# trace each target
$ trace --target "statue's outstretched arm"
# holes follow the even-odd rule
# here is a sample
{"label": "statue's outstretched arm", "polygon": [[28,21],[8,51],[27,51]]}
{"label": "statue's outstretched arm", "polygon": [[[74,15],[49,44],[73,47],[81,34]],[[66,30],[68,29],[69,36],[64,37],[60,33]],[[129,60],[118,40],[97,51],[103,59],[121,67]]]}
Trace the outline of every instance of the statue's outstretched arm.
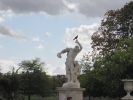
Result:
{"label": "statue's outstretched arm", "polygon": [[80,49],[81,51],[83,47],[82,46],[77,39],[75,42],[76,43],[79,45]]}
{"label": "statue's outstretched arm", "polygon": [[70,48],[65,48],[67,49],[63,49],[60,53],[62,54],[68,52],[69,52]]}
{"label": "statue's outstretched arm", "polygon": [[57,54],[57,57],[61,58],[61,54],[68,52],[69,52],[70,48],[65,48],[67,49],[64,49],[60,52]]}

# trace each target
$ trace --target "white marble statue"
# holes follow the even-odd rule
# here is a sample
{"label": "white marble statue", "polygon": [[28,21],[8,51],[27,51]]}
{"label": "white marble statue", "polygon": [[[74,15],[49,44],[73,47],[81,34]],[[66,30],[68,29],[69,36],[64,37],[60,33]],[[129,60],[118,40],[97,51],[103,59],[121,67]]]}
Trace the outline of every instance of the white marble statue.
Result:
{"label": "white marble statue", "polygon": [[61,58],[61,54],[67,53],[67,56],[65,64],[66,66],[66,73],[67,83],[64,84],[63,87],[78,87],[79,89],[80,85],[79,82],[77,78],[80,74],[80,67],[77,60],[76,62],[75,59],[78,53],[82,50],[82,46],[76,38],[75,44],[76,42],[77,45],[73,48],[67,48],[63,50],[56,55],[60,58]]}

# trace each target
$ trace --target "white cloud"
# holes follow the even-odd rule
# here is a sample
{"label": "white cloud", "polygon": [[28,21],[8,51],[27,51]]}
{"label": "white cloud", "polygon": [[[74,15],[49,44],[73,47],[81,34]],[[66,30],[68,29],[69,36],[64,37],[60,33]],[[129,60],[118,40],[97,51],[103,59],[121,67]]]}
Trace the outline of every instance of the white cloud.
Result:
{"label": "white cloud", "polygon": [[11,67],[16,65],[16,64],[13,60],[1,59],[0,60],[0,66],[1,72],[5,73],[9,71],[11,68]]}
{"label": "white cloud", "polygon": [[44,49],[44,44],[43,46],[44,41],[38,36],[37,37],[33,37],[31,40],[31,41],[35,46],[36,48],[40,50]]}
{"label": "white cloud", "polygon": [[118,0],[114,1],[108,0],[55,0],[57,1],[51,0],[19,0],[0,0],[0,11],[3,12],[15,13],[24,14],[39,13],[44,12],[42,13],[46,13],[50,15],[58,15],[65,12],[66,11],[75,11],[80,13],[88,17],[99,17],[103,16],[106,11],[113,9],[117,9],[121,7],[128,2],[133,0]]}
{"label": "white cloud", "polygon": [[11,18],[15,16],[15,13],[14,13],[10,10],[5,11],[0,9],[0,15],[5,21],[5,18],[8,18],[6,17]]}
{"label": "white cloud", "polygon": [[87,17],[101,17],[109,10],[116,9],[120,8],[128,2],[133,0],[117,0],[113,1],[109,0],[68,0],[72,2],[70,3],[75,3],[77,4],[77,8],[79,12],[80,13],[86,16]]}
{"label": "white cloud", "polygon": [[51,15],[53,15],[60,14],[65,8],[64,4],[62,0],[55,0],[57,1],[49,0],[36,0],[38,1],[34,0],[0,0],[0,10],[5,11],[6,11],[10,10],[16,13],[34,13],[45,12]]}
{"label": "white cloud", "polygon": [[51,36],[51,33],[47,32],[46,32],[43,34],[47,37]]}
{"label": "white cloud", "polygon": [[41,44],[40,44],[36,47],[39,49],[44,49],[44,46]]}
{"label": "white cloud", "polygon": [[77,3],[72,3],[67,0],[63,0],[63,2],[66,7],[69,11],[77,11],[78,10],[77,7]]}
{"label": "white cloud", "polygon": [[3,45],[0,45],[0,49],[4,48],[3,47]]}
{"label": "white cloud", "polygon": [[5,25],[0,25],[0,34],[2,35],[11,37],[24,40],[27,39],[26,37],[15,31],[9,27]]}
{"label": "white cloud", "polygon": [[88,25],[81,25],[78,27],[68,28],[65,30],[65,34],[64,43],[68,46],[72,46],[74,42],[73,39],[76,35],[80,35],[79,36],[78,38],[81,43],[85,45],[89,45],[87,44],[91,42],[91,36],[93,33],[94,32],[97,30],[98,26],[98,24],[94,23],[96,24]]}
{"label": "white cloud", "polygon": [[39,37],[33,37],[32,40],[34,42],[40,42],[41,41]]}
{"label": "white cloud", "polygon": [[80,41],[83,46],[83,49],[79,56],[78,57],[78,58],[82,58],[81,57],[84,53],[88,53],[87,52],[92,50],[91,47],[91,43],[90,45],[91,41],[91,36],[93,33],[94,32],[97,30],[98,26],[98,25],[97,23],[90,25],[81,25],[78,27],[71,28],[67,28],[65,32],[64,43],[67,47],[73,47],[75,45],[75,41],[74,43],[73,39],[77,34],[78,36],[79,43]]}
{"label": "white cloud", "polygon": [[18,35],[15,33],[17,32],[15,32],[8,27],[4,26],[5,25],[0,25],[0,34],[1,34],[13,37]]}
{"label": "white cloud", "polygon": [[49,75],[54,75],[61,74],[65,74],[65,64],[56,64],[58,63],[53,64],[49,63],[50,64],[46,64],[46,70]]}
{"label": "white cloud", "polygon": [[6,20],[2,17],[0,17],[0,23],[4,21]]}

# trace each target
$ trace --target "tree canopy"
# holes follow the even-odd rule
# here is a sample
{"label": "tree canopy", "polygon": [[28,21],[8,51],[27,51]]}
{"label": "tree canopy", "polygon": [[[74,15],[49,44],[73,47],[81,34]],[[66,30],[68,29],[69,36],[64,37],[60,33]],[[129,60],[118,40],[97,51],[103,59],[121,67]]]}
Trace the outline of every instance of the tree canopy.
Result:
{"label": "tree canopy", "polygon": [[104,55],[108,54],[112,54],[116,48],[117,48],[119,43],[121,39],[129,38],[133,36],[133,11],[132,13],[133,7],[133,3],[132,1],[128,3],[127,3],[123,8],[115,10],[111,10],[106,13],[105,12],[105,17],[104,17],[98,30],[98,31],[95,32],[92,36],[92,46],[93,50],[98,51],[99,54],[104,56]]}
{"label": "tree canopy", "polygon": [[[105,14],[105,19],[104,17],[99,28],[92,36],[92,45],[94,56],[94,60],[93,64],[88,63],[88,66],[87,63],[86,59],[83,59],[86,61],[83,61],[86,65],[83,77],[81,80],[82,85],[86,88],[86,93],[91,96],[103,96],[116,97],[120,97],[124,95],[125,94],[121,80],[121,79],[128,78],[133,78],[133,56],[132,58],[133,52],[133,11],[132,13],[133,7],[133,3],[132,1],[128,3],[127,3],[123,8],[115,10],[111,10],[106,13]],[[89,54],[88,56],[86,55],[85,57],[89,58]]]}

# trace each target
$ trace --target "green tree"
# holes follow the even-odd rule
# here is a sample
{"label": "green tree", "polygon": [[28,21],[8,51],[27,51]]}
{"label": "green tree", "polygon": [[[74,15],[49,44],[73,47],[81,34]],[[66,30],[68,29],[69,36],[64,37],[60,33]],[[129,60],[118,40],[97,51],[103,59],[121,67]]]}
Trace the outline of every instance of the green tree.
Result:
{"label": "green tree", "polygon": [[55,92],[57,87],[62,87],[63,83],[67,82],[66,81],[66,79],[65,75],[55,75],[57,76],[52,76],[53,80],[53,89]]}
{"label": "green tree", "polygon": [[28,60],[23,61],[19,64],[20,66],[21,68],[22,66],[23,72],[21,74],[21,81],[20,79],[21,84],[20,85],[21,93],[28,96],[28,100],[32,99],[31,98],[31,95],[36,95],[45,96],[47,92],[45,91],[48,91],[50,88],[49,82],[49,78],[46,74],[46,73],[42,71],[42,67],[44,66],[44,63],[39,60],[41,59],[36,58],[38,59]]}
{"label": "green tree", "polygon": [[3,94],[7,100],[17,100],[17,98],[19,90],[19,76],[16,72],[14,66],[12,70],[12,71],[5,74],[1,74],[0,83],[2,95]]}
{"label": "green tree", "polygon": [[[133,24],[133,11],[132,13],[133,6],[133,2],[131,1],[131,2],[126,4],[123,8],[116,10],[111,10],[107,12],[105,18],[102,20],[101,25],[98,30],[98,31],[93,34],[92,37],[93,42],[92,43],[93,50],[95,51],[94,54],[95,58],[93,64],[88,63],[88,66],[85,59],[84,63],[86,64],[86,65],[83,78],[82,79],[81,83],[83,87],[87,88],[86,92],[92,96],[102,96],[119,97],[123,96],[125,93],[123,90],[123,85],[121,81],[121,79],[128,78],[133,78],[133,73],[132,75],[133,69],[133,56],[132,58],[133,50],[133,27],[130,26]],[[97,89],[94,88],[97,86]]]}
{"label": "green tree", "polygon": [[123,8],[115,10],[111,10],[106,13],[105,14],[105,18],[102,20],[101,25],[98,30],[98,31],[93,34],[92,37],[92,46],[93,50],[94,50],[101,55],[104,56],[107,54],[112,54],[116,48],[117,48],[119,43],[121,39],[128,38],[132,37],[133,35],[133,11],[132,13],[133,5],[133,1],[132,1],[128,3],[123,7]]}
{"label": "green tree", "polygon": [[[107,55],[96,60],[92,66],[93,66],[93,69],[86,69],[86,71],[84,71],[84,77],[81,83],[86,89],[86,91],[89,95],[94,96],[104,96],[115,97],[119,97],[119,98],[125,94],[121,80],[127,78],[132,79],[133,77],[133,55],[133,38],[129,38],[131,39],[123,39],[119,42],[118,47],[115,51],[113,55]],[[126,45],[124,44],[128,45],[128,48],[124,49],[120,47],[122,47]],[[89,63],[88,66],[90,66]],[[101,91],[103,92],[100,92]]]}

